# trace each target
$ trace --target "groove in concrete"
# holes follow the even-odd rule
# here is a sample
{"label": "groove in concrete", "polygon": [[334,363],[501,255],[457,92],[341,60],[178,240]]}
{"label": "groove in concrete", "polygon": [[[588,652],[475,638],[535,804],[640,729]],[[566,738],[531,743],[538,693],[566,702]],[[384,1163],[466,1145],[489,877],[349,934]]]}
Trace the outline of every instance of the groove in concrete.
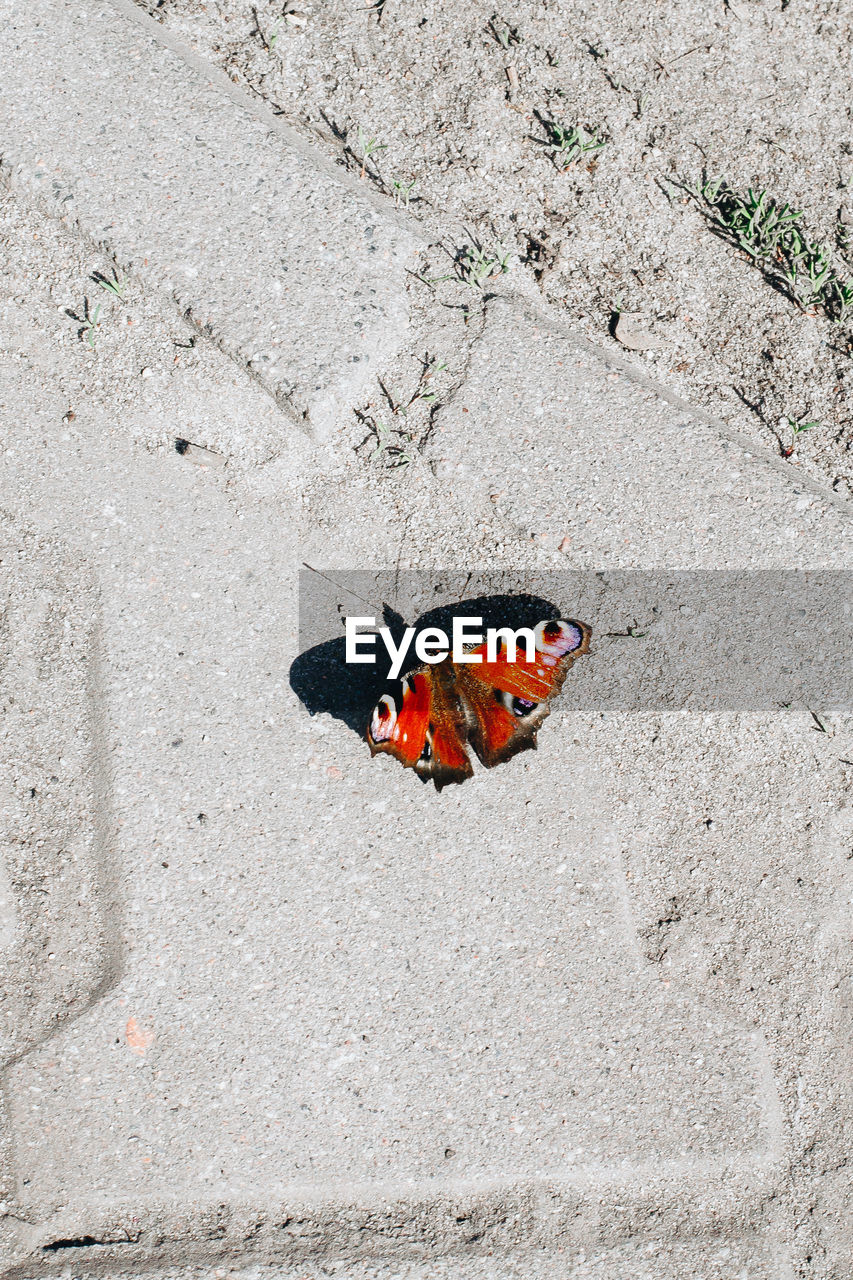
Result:
{"label": "groove in concrete", "polygon": [[5,68],[0,90],[0,170],[7,183],[26,200],[71,224],[147,285],[171,297],[188,321],[254,374],[291,416],[321,434],[331,434],[346,408],[405,341],[408,323],[405,266],[413,261],[418,245],[393,216],[381,216],[373,196],[319,157],[292,131],[276,129],[222,91],[222,76],[165,46],[124,14],[89,0],[78,4],[37,1],[12,13],[0,32],[0,60]]}

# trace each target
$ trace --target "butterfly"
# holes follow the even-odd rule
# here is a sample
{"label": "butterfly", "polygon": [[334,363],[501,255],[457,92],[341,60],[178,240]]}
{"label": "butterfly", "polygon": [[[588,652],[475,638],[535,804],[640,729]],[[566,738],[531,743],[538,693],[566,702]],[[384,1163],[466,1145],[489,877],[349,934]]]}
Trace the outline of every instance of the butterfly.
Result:
{"label": "butterfly", "polygon": [[589,652],[591,629],[585,624],[568,618],[540,621],[534,629],[535,661],[528,662],[523,644],[512,662],[504,643],[496,650],[495,661],[486,661],[486,644],[466,650],[470,657],[480,656],[480,662],[454,663],[451,658],[418,667],[401,679],[399,696],[383,694],[372,713],[366,735],[371,754],[388,753],[415,770],[425,783],[431,779],[438,790],[451,783],[461,783],[473,774],[468,744],[487,769],[506,761],[522,750],[537,748],[537,732],[575,659]]}

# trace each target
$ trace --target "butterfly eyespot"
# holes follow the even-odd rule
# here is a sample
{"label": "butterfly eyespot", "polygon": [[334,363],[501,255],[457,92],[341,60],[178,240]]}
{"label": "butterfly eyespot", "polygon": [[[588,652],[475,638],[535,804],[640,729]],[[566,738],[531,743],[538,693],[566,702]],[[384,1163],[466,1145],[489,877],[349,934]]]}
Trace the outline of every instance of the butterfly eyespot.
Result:
{"label": "butterfly eyespot", "polygon": [[508,692],[496,692],[497,698],[513,716],[520,719],[529,715],[537,709],[539,702],[515,696]]}
{"label": "butterfly eyespot", "polygon": [[372,715],[369,731],[370,738],[375,742],[389,741],[396,733],[395,727],[397,719],[397,710],[393,698],[389,695],[384,695],[377,704]]}
{"label": "butterfly eyespot", "polygon": [[541,654],[543,663],[550,666],[555,665],[555,661],[567,654],[573,652],[582,646],[584,639],[584,632],[577,624],[566,620],[555,619],[539,623],[535,629],[537,648]]}
{"label": "butterfly eyespot", "polygon": [[430,742],[425,740],[423,749],[419,758],[420,762],[429,762],[432,758],[433,754]]}
{"label": "butterfly eyespot", "polygon": [[520,697],[512,697],[510,709],[515,716],[521,718],[528,715],[537,708],[539,704],[533,700],[524,699]]}

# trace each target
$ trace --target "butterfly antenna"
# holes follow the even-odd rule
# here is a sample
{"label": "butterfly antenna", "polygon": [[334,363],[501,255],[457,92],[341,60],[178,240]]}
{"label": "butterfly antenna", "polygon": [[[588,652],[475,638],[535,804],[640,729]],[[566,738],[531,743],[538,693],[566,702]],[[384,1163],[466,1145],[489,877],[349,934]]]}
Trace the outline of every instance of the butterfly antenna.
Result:
{"label": "butterfly antenna", "polygon": [[336,587],[337,590],[342,591],[358,599],[370,607],[373,607],[371,603],[362,596],[341,584],[323,572],[318,570],[306,562],[302,562],[303,567],[316,574],[332,585]]}

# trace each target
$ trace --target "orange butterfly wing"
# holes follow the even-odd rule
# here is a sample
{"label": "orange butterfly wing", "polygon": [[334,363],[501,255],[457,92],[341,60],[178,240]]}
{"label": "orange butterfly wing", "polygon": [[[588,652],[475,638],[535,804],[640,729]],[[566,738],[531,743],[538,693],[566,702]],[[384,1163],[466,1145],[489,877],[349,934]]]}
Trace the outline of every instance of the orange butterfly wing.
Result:
{"label": "orange butterfly wing", "polygon": [[591,631],[585,624],[568,619],[541,621],[535,629],[535,661],[509,661],[506,649],[501,649],[493,662],[486,662],[486,644],[470,652],[481,661],[455,664],[448,659],[413,671],[400,682],[400,695],[384,694],[373,712],[366,736],[372,754],[387,753],[398,759],[405,767],[413,768],[424,781],[433,780],[438,790],[449,783],[463,781],[474,773],[466,747],[469,741],[485,767],[493,767],[525,749],[536,748],[536,733],[574,660],[589,651]]}
{"label": "orange butterfly wing", "polygon": [[452,685],[452,672],[449,662],[417,669],[402,680],[399,701],[390,693],[383,696],[374,710],[366,736],[373,755],[383,752],[393,755],[406,767],[412,767],[424,781],[433,780],[438,790],[449,783],[463,781],[474,772],[466,748],[467,735],[464,715]]}
{"label": "orange butterfly wing", "polygon": [[536,748],[538,727],[550,712],[549,703],[559,691],[567,673],[576,658],[588,652],[592,631],[584,624],[568,618],[542,621],[534,630],[536,646],[534,661],[510,660],[505,646],[498,653],[494,662],[486,661],[486,644],[473,649],[470,656],[479,656],[482,661],[455,665],[459,694],[469,712],[469,738],[478,756],[488,768],[505,761],[522,750]]}

